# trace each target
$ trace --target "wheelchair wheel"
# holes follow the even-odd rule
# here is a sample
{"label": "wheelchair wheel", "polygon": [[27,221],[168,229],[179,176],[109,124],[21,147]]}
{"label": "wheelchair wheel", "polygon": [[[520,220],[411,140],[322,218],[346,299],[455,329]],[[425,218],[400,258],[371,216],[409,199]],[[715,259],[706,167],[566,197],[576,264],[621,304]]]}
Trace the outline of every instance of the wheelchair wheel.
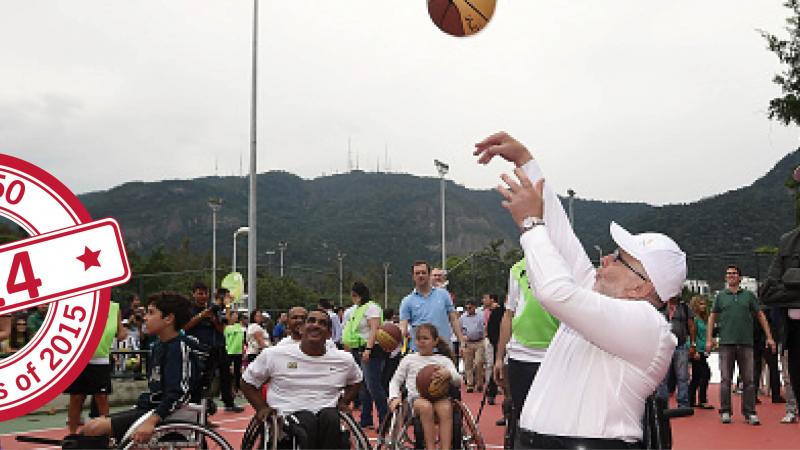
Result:
{"label": "wheelchair wheel", "polygon": [[369,440],[363,430],[349,413],[346,413],[339,411],[340,422],[343,434],[347,437],[350,449],[365,450],[371,450]]}
{"label": "wheelchair wheel", "polygon": [[[249,423],[242,438],[241,447],[244,450],[272,450],[277,448],[278,436],[278,420],[277,415],[273,413],[268,418],[266,422],[262,422],[254,416]],[[266,440],[264,437],[266,431]]]}
{"label": "wheelchair wheel", "polygon": [[178,449],[225,450],[233,450],[229,443],[220,435],[212,430],[207,429],[199,425],[190,423],[171,423],[158,426],[155,428],[153,436],[149,442],[142,444],[134,442],[129,438],[125,439],[118,448],[126,450],[135,449]]}
{"label": "wheelchair wheel", "polygon": [[[461,400],[453,400],[454,416],[460,420],[460,429],[456,434],[454,431],[454,438],[453,447],[468,450],[485,450],[486,446],[483,438],[479,430],[471,412]],[[457,444],[456,439],[460,440],[460,445]]]}
{"label": "wheelchair wheel", "polygon": [[404,400],[396,407],[388,412],[378,429],[378,438],[376,448],[378,450],[410,450],[415,448],[415,439],[408,431],[412,429],[410,412],[407,404]]}

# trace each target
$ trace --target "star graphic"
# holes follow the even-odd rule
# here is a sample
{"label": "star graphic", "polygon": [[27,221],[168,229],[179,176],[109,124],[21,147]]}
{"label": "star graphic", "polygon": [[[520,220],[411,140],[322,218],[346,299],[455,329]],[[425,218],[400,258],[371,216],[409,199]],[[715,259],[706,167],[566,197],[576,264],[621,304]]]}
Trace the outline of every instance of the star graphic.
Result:
{"label": "star graphic", "polygon": [[101,266],[98,259],[100,254],[101,250],[96,251],[92,251],[87,247],[85,246],[84,253],[76,258],[84,264],[84,269],[85,271],[94,266],[100,267]]}

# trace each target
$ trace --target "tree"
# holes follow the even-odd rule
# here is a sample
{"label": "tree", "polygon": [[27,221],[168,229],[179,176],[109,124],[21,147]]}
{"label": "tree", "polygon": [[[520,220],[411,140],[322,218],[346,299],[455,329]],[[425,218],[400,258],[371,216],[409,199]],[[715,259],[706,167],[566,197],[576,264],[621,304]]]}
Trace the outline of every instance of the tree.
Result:
{"label": "tree", "polygon": [[774,76],[773,81],[781,87],[784,96],[773,98],[769,103],[769,119],[782,121],[786,126],[792,123],[800,126],[800,0],[786,0],[784,6],[792,10],[792,15],[786,19],[787,25],[786,30],[789,34],[788,39],[782,39],[777,36],[765,31],[760,31],[761,35],[767,40],[769,50],[776,54],[779,60],[785,67],[784,71]]}

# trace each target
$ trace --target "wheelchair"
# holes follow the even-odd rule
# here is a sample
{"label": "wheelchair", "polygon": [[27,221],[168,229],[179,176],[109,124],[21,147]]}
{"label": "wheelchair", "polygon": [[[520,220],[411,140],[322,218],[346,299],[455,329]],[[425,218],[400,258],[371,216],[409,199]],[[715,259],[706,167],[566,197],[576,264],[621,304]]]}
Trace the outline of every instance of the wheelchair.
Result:
{"label": "wheelchair", "polygon": [[[413,414],[413,410],[404,392],[402,400],[396,407],[389,411],[378,429],[378,439],[376,449],[381,450],[424,449],[424,441],[421,422]],[[460,395],[450,395],[453,408],[453,438],[452,445],[453,449],[474,450],[486,450],[486,445],[475,420],[471,412],[465,404],[459,399]]]}
{"label": "wheelchair", "polygon": [[153,437],[147,443],[137,443],[132,440],[132,432],[151,415],[146,414],[136,421],[128,430],[122,440],[118,443],[117,448],[125,450],[140,449],[161,449],[190,448],[208,450],[216,449],[223,450],[233,450],[232,446],[219,434],[207,427],[205,401],[200,404],[187,404],[166,418],[164,422],[155,427]]}
{"label": "wheelchair", "polygon": [[[280,417],[274,410],[265,421],[260,421],[254,416],[249,423],[243,436],[240,448],[244,450],[271,450],[280,448],[301,449],[305,447],[305,438],[296,418],[290,414]],[[352,449],[361,450],[371,450],[369,439],[353,417],[348,413],[338,411],[342,438],[342,446]]]}

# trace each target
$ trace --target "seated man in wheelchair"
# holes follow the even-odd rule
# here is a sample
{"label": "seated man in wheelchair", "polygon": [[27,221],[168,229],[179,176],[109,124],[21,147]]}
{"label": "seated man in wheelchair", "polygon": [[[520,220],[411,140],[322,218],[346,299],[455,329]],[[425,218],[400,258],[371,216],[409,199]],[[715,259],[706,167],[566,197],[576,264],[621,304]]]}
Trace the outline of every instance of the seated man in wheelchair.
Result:
{"label": "seated man in wheelchair", "polygon": [[[439,442],[442,449],[452,448],[453,430],[453,409],[451,399],[447,397],[433,402],[421,397],[417,389],[416,376],[426,365],[436,364],[441,367],[434,375],[434,380],[440,382],[449,381],[451,385],[458,386],[462,380],[452,360],[449,344],[440,338],[435,326],[426,323],[417,326],[415,332],[417,352],[408,355],[402,359],[390,383],[389,396],[390,400],[389,409],[394,411],[401,401],[400,397],[401,387],[403,383],[408,393],[408,401],[422,425],[426,449],[436,449],[436,439],[435,418],[439,424]],[[433,353],[434,347],[438,350],[438,354]]]}
{"label": "seated man in wheelchair", "polygon": [[[338,409],[348,411],[348,406],[358,394],[362,377],[361,371],[350,353],[325,346],[331,335],[331,320],[325,311],[315,310],[310,312],[301,330],[301,339],[298,345],[280,345],[264,349],[253,362],[249,364],[242,377],[241,390],[255,410],[257,419],[264,421],[274,411],[281,417],[291,416],[303,435],[298,439],[305,448],[344,448]],[[262,396],[260,389],[268,381],[269,385],[266,401]]]}
{"label": "seated man in wheelchair", "polygon": [[146,414],[152,413],[149,418],[139,425],[132,435],[136,442],[145,443],[151,438],[155,427],[172,413],[189,401],[193,389],[200,381],[200,367],[205,354],[201,345],[193,338],[179,334],[179,330],[189,321],[191,302],[180,294],[164,292],[150,297],[145,316],[146,332],[158,338],[151,355],[151,365],[148,378],[149,392],[141,393],[135,408],[91,420],[81,429],[81,435],[89,437],[113,436],[119,444],[132,424]]}

